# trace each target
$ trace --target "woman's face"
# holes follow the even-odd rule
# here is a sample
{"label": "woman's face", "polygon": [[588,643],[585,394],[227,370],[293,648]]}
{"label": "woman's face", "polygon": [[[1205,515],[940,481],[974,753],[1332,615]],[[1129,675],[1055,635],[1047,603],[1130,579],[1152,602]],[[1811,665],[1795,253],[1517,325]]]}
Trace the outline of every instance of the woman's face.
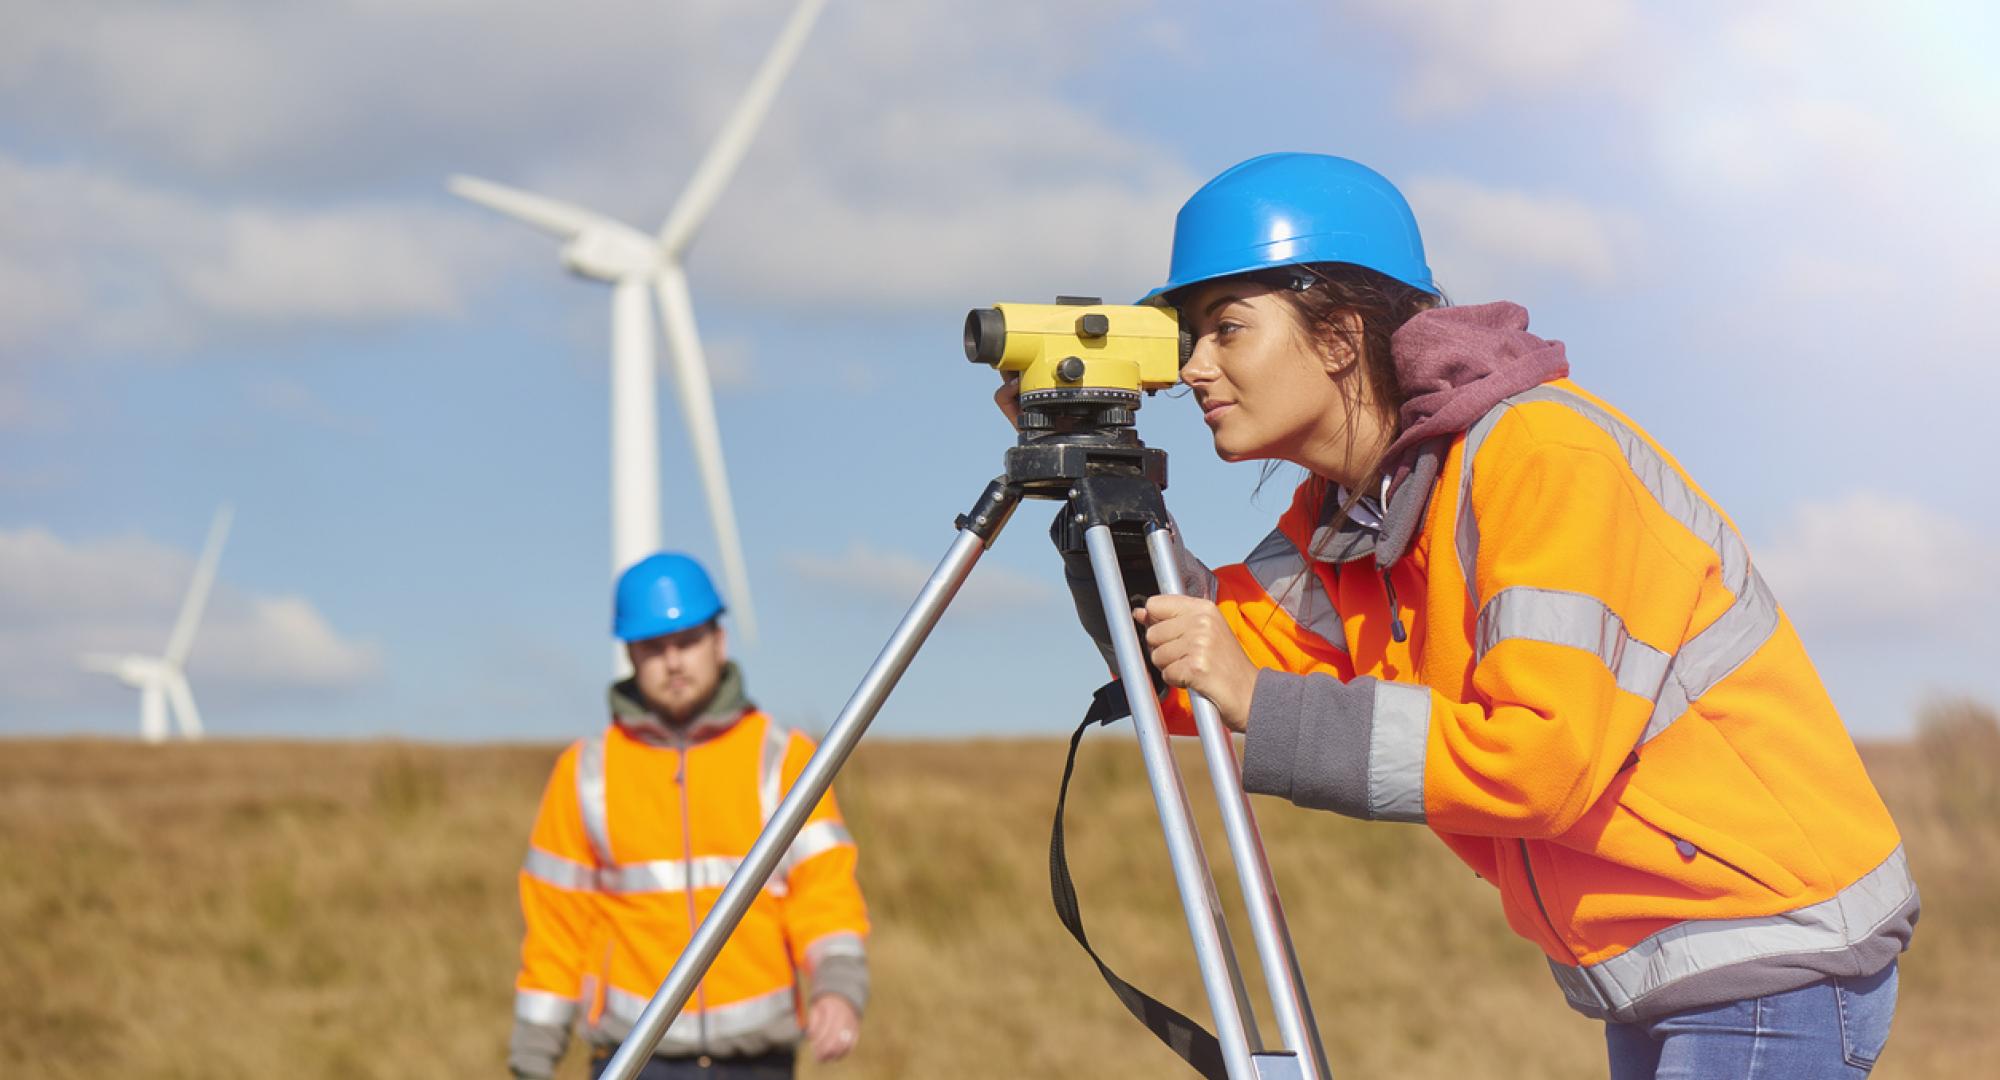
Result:
{"label": "woman's face", "polygon": [[1340,443],[1348,409],[1334,377],[1350,360],[1312,342],[1287,303],[1270,287],[1250,281],[1224,279],[1191,287],[1180,299],[1181,318],[1194,336],[1194,350],[1181,375],[1201,407],[1219,456],[1228,461],[1279,459],[1295,462],[1319,472],[1330,447]]}

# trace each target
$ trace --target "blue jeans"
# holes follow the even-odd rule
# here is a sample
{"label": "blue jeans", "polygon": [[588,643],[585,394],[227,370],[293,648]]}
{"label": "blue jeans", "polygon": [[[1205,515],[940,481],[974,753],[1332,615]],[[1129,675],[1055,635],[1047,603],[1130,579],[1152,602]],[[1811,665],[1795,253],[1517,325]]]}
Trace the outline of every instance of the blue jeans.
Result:
{"label": "blue jeans", "polygon": [[[791,1080],[794,1074],[795,1053],[788,1050],[751,1057],[650,1057],[638,1074],[639,1080]],[[602,1077],[612,1053],[612,1047],[599,1047],[594,1050],[591,1071],[592,1078]]]}
{"label": "blue jeans", "polygon": [[1857,1080],[1869,1074],[1888,1037],[1897,997],[1897,965],[1892,963],[1882,971],[1863,979],[1829,978],[1795,990],[1686,1011],[1649,1022],[1605,1024],[1611,1080]]}

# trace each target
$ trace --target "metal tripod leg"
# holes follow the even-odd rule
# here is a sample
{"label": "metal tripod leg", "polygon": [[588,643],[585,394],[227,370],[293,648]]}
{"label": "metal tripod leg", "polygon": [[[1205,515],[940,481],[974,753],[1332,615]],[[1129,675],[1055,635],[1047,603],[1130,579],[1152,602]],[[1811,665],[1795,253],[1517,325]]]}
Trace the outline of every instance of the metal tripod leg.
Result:
{"label": "metal tripod leg", "polygon": [[[1299,1056],[1302,1075],[1330,1080],[1330,1073],[1273,876],[1240,775],[1240,767],[1227,731],[1214,705],[1201,695],[1190,693],[1192,709],[1245,903],[1252,935],[1265,976],[1283,1043]],[[1185,594],[1173,538],[1165,528],[1153,528],[1146,537],[1160,593],[1168,595]]]}
{"label": "metal tripod leg", "polygon": [[1254,1080],[1259,1074],[1251,1056],[1253,1015],[1243,1006],[1240,974],[1236,973],[1233,952],[1184,787],[1172,756],[1159,706],[1149,689],[1152,681],[1129,609],[1111,527],[1102,524],[1089,527],[1084,536],[1097,588],[1111,634],[1119,677],[1128,690],[1127,697],[1188,927],[1194,942],[1199,968],[1214,1020],[1225,1066],[1230,1080]]}
{"label": "metal tripod leg", "polygon": [[971,514],[961,520],[961,532],[924,586],[768,823],[602,1073],[607,1080],[634,1080],[794,839],[979,558],[1020,500],[1020,490],[998,480],[989,485]]}

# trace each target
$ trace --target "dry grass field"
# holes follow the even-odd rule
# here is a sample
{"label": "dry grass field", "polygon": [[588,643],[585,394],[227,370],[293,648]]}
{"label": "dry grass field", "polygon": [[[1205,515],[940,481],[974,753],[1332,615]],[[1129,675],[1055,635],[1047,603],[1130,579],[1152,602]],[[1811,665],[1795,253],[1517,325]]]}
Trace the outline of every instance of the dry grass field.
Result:
{"label": "dry grass field", "polygon": [[[227,1080],[238,1078],[502,1077],[519,922],[512,885],[537,795],[557,748],[235,742],[158,748],[92,740],[0,743],[0,1074],[8,1077]],[[876,995],[857,1056],[839,1066],[802,1070],[815,1077],[1153,1077],[1185,1074],[1118,1006],[1051,913],[1046,878],[1047,822],[1064,748],[1057,740],[864,744],[837,788],[863,849],[863,881],[875,919]],[[1260,814],[1337,1076],[1549,1078],[1603,1075],[1599,1029],[1564,1008],[1536,952],[1504,929],[1494,896],[1421,829],[1356,823],[1260,800]],[[2000,940],[2000,740],[1990,712],[1963,706],[1936,710],[1913,743],[1869,747],[1870,767],[1901,821],[1926,903],[1915,949],[1904,960],[1903,1004],[1879,1078],[1982,1076],[2000,1057],[2000,1025],[1992,1021]],[[1072,801],[1071,852],[1094,942],[1122,974],[1199,1017],[1207,1015],[1133,743],[1102,733],[1086,749]],[[1228,907],[1239,907],[1220,841],[1210,843]],[[1197,757],[1184,758],[1198,807],[1209,805]],[[564,1075],[584,1075],[574,1050]]]}

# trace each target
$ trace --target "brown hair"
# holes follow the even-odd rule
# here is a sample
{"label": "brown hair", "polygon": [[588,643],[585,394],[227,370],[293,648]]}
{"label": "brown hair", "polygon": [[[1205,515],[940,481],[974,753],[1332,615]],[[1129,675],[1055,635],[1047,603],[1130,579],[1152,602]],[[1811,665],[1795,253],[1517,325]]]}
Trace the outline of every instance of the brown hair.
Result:
{"label": "brown hair", "polygon": [[[1391,343],[1394,333],[1416,315],[1447,303],[1441,295],[1430,293],[1365,267],[1344,262],[1294,265],[1246,275],[1273,288],[1311,340],[1325,348],[1342,341],[1358,354],[1360,377],[1366,379],[1376,401],[1388,411],[1392,426],[1408,394],[1396,376]],[[1309,521],[1316,523],[1332,487],[1329,481],[1314,474],[1306,480]],[[1350,410],[1361,406],[1361,386],[1348,377],[1336,382]],[[1335,519],[1344,518],[1367,490],[1352,491]],[[1351,314],[1359,318],[1360,330],[1351,330],[1342,317]],[[1274,473],[1279,463],[1268,463],[1259,485]],[[1384,462],[1371,462],[1368,472],[1378,471]],[[1351,451],[1353,427],[1347,429]]]}

